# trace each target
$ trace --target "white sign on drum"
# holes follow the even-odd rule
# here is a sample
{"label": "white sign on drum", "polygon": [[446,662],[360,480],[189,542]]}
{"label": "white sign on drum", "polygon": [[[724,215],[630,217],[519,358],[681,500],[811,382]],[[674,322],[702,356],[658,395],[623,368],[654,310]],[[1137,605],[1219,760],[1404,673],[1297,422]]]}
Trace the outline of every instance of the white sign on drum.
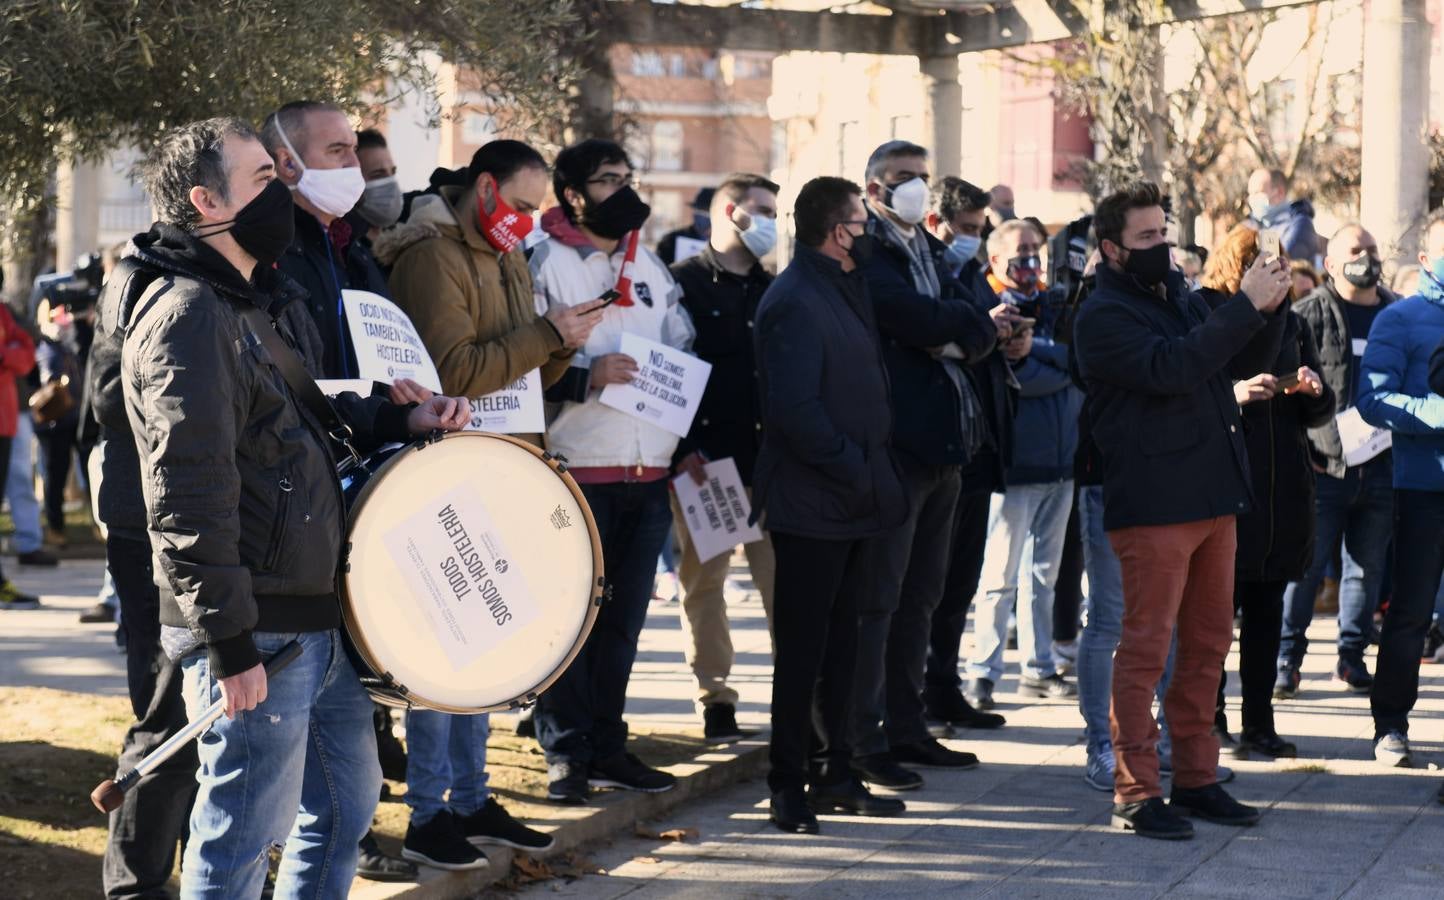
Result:
{"label": "white sign on drum", "polygon": [[431,632],[457,672],[465,669],[489,650],[516,635],[540,614],[519,569],[514,564],[477,489],[461,483],[452,487],[386,533],[383,540],[403,582],[419,603]]}

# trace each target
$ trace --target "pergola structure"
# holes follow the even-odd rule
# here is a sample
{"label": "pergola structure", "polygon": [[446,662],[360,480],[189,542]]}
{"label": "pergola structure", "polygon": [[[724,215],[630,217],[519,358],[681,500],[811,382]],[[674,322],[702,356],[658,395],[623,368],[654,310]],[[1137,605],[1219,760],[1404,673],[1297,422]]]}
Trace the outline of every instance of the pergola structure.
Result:
{"label": "pergola structure", "polygon": [[[1105,0],[1075,3],[1070,0],[880,0],[892,10],[890,15],[800,11],[751,7],[653,3],[648,0],[612,0],[603,4],[598,33],[602,41],[635,45],[701,46],[774,52],[809,51],[917,56],[928,86],[931,148],[939,172],[957,172],[961,164],[963,89],[959,81],[958,54],[1059,40],[1085,33],[1093,22],[1101,21]],[[1423,0],[1371,0],[1366,7],[1361,217],[1385,248],[1392,247],[1396,258],[1412,257],[1414,231],[1427,210],[1429,155],[1424,137],[1428,119],[1430,29]],[[1312,3],[1316,0],[1164,0],[1168,21],[1183,21]],[[607,77],[591,79],[582,97],[589,116],[609,119],[614,91]]]}

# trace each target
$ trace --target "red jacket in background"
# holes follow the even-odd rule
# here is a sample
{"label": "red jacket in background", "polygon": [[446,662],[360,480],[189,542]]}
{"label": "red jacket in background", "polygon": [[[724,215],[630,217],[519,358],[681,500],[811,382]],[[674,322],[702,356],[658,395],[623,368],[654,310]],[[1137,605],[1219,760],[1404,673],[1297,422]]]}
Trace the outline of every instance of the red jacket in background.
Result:
{"label": "red jacket in background", "polygon": [[27,375],[35,366],[35,345],[29,334],[16,322],[8,308],[0,303],[0,437],[12,438],[16,435],[19,411],[16,378]]}

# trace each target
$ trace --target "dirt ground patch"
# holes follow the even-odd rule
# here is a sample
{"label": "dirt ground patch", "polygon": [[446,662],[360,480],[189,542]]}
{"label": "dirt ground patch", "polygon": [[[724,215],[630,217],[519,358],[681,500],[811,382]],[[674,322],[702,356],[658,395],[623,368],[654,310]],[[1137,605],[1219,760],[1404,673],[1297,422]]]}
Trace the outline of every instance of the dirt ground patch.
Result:
{"label": "dirt ground patch", "polygon": [[[0,688],[0,845],[0,895],[18,900],[95,896],[99,893],[101,862],[106,842],[106,820],[91,807],[88,796],[95,783],[114,774],[114,760],[132,713],[126,698],[102,697],[38,688]],[[488,745],[489,787],[514,816],[540,827],[559,825],[569,817],[558,816],[558,807],[543,802],[546,784],[546,764],[536,741],[520,737],[497,722]],[[670,765],[691,759],[708,751],[699,734],[642,734],[632,737],[628,749],[653,765]],[[406,828],[408,809],[404,802],[405,783],[387,782],[389,797],[378,806],[375,824],[383,846],[398,852]]]}

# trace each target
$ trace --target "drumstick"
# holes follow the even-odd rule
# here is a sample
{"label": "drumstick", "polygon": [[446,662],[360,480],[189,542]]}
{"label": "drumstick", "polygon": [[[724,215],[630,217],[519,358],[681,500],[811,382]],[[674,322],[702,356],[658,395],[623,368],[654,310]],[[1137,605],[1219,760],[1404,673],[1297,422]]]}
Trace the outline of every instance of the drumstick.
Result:
{"label": "drumstick", "polygon": [[[188,743],[195,739],[224,713],[225,699],[221,698],[212,703],[196,720],[190,723],[141,760],[134,768],[115,779],[106,779],[92,791],[90,798],[94,806],[102,813],[108,813],[120,807],[126,793],[144,776],[162,764]],[[265,663],[265,670],[268,680],[284,669],[300,655],[303,648],[298,642],[292,641],[284,646]]]}

